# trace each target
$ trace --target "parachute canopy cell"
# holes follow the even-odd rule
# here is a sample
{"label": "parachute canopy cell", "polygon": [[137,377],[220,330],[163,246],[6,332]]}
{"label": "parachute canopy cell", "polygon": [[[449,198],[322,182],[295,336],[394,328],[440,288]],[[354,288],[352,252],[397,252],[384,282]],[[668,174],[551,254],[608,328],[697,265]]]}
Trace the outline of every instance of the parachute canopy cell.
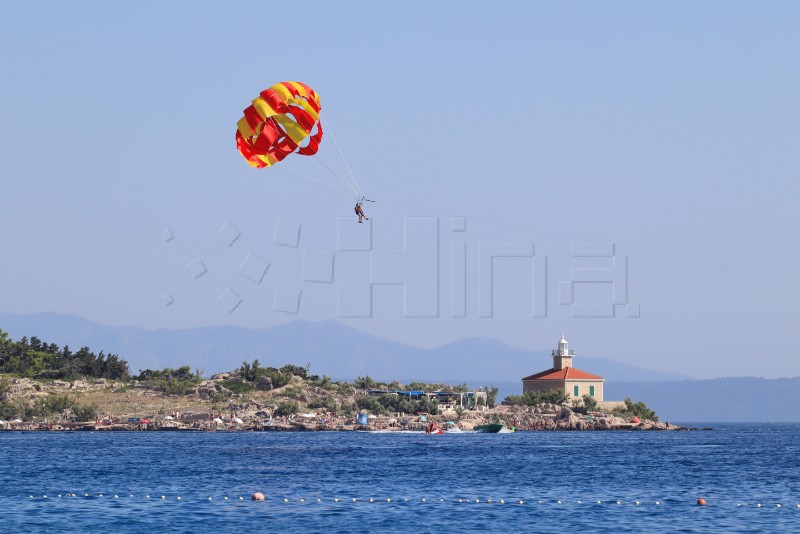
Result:
{"label": "parachute canopy cell", "polygon": [[261,168],[274,165],[293,153],[309,156],[317,153],[323,134],[319,116],[321,105],[319,95],[311,88],[300,82],[280,82],[261,92],[244,111],[244,115],[237,123],[236,142],[238,150],[252,167]]}

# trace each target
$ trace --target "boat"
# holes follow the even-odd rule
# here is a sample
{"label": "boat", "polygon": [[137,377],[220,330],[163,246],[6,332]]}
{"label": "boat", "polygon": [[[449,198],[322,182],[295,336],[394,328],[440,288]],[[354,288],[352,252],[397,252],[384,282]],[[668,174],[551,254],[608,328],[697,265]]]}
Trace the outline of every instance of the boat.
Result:
{"label": "boat", "polygon": [[473,430],[480,433],[500,433],[503,428],[505,428],[505,424],[501,424],[488,424],[475,426]]}
{"label": "boat", "polygon": [[433,434],[438,435],[445,434],[445,431],[437,425],[435,423],[431,422],[424,432],[424,434]]}

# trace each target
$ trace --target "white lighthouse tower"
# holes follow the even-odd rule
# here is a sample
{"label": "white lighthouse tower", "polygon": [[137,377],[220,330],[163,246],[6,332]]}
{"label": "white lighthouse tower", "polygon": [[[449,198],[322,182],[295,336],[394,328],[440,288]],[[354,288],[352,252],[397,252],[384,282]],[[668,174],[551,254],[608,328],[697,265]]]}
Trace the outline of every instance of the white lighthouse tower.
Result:
{"label": "white lighthouse tower", "polygon": [[572,359],[575,352],[568,349],[568,343],[563,332],[560,341],[558,342],[557,349],[552,352],[553,362],[553,369],[560,370],[565,368],[572,367]]}

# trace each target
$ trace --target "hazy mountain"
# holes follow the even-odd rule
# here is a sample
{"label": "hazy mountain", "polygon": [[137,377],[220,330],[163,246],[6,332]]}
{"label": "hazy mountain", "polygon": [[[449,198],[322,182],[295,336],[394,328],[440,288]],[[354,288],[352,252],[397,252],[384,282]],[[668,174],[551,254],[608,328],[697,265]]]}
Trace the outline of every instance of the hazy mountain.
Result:
{"label": "hazy mountain", "polygon": [[[78,317],[48,313],[26,315],[0,314],[0,326],[15,339],[32,336],[76,349],[83,346],[118,354],[129,362],[131,370],[189,365],[209,373],[237,368],[243,360],[259,359],[265,365],[304,364],[311,362],[313,372],[343,378],[368,375],[380,380],[408,379],[446,381],[512,382],[518,385],[504,394],[519,393],[522,377],[551,367],[550,349],[535,352],[511,347],[494,339],[464,339],[431,349],[419,348],[376,337],[333,321],[315,322],[297,321],[268,329],[251,329],[232,326],[207,327],[179,330],[149,330],[132,327],[108,327]],[[602,358],[583,357],[579,353],[575,366],[616,381],[653,381],[685,378],[675,373],[661,373]]]}

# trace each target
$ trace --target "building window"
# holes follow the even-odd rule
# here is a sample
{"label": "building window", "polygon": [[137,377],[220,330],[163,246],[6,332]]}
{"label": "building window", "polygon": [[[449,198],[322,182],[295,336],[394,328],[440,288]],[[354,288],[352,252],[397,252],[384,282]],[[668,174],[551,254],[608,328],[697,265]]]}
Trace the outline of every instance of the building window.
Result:
{"label": "building window", "polygon": [[594,385],[590,385],[589,388],[589,395],[592,397],[596,396],[595,395],[595,387]]}
{"label": "building window", "polygon": [[574,387],[574,397],[578,397],[579,395],[579,387],[580,386],[576,385]]}

